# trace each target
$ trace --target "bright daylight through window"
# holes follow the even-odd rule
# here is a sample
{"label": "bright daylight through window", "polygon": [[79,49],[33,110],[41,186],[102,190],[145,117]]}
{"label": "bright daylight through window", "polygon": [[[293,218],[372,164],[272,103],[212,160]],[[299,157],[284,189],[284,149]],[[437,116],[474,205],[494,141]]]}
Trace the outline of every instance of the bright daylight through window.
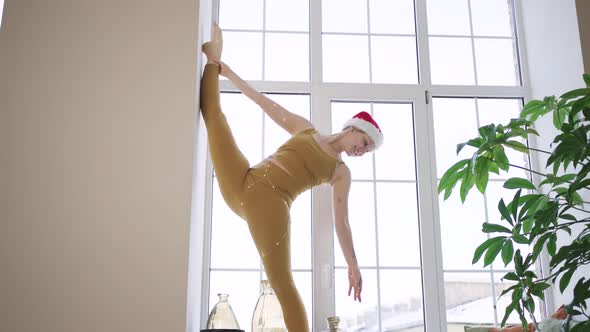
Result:
{"label": "bright daylight through window", "polygon": [[[527,87],[522,85],[516,9],[512,0],[289,0],[218,0],[218,22],[223,31],[224,45],[222,60],[254,87],[288,110],[310,120],[322,134],[338,133],[345,121],[360,111],[366,111],[378,121],[385,138],[380,149],[361,158],[342,156],[353,176],[349,199],[349,217],[358,261],[363,277],[363,299],[360,304],[348,296],[347,266],[334,230],[329,185],[305,192],[296,199],[291,208],[291,252],[293,276],[306,308],[310,327],[317,331],[325,328],[327,315],[334,314],[341,318],[340,326],[349,331],[397,331],[410,332],[444,330],[458,332],[467,324],[499,325],[507,302],[497,302],[498,295],[511,284],[500,278],[513,267],[472,265],[473,250],[486,238],[480,227],[483,220],[500,220],[494,202],[510,194],[500,186],[510,176],[527,176],[515,168],[508,174],[491,178],[487,195],[471,195],[463,206],[456,196],[443,203],[436,192],[436,184],[446,169],[457,161],[456,144],[474,137],[480,125],[505,122],[519,114]],[[242,329],[249,331],[253,311],[260,293],[260,281],[266,276],[246,223],[233,213],[223,200],[213,172],[210,183],[210,265],[204,277],[208,296],[202,301],[211,311],[219,293],[227,293]],[[221,79],[222,107],[240,148],[252,166],[271,155],[290,135],[276,124],[228,81]],[[529,162],[518,155],[508,157],[524,165]],[[514,314],[508,322],[519,322]]]}

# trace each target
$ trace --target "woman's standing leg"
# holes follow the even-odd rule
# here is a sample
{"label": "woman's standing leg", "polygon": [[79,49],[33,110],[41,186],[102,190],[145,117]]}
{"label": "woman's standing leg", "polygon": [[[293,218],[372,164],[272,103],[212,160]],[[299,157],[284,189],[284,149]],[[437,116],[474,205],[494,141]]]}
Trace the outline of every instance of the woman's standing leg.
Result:
{"label": "woman's standing leg", "polygon": [[291,270],[290,253],[290,233],[290,231],[268,255],[262,257],[263,264],[268,278],[275,293],[281,305],[286,326],[289,331],[300,332],[305,332],[309,331],[308,319],[303,302],[297,289],[294,282]]}
{"label": "woman's standing leg", "polygon": [[[219,73],[219,66],[214,63],[208,63],[205,68],[201,82],[200,95],[200,105],[205,124],[207,128],[210,153],[219,184],[220,190],[225,200],[235,213],[238,208],[239,200],[237,193],[241,192],[245,178],[250,166],[248,161],[244,156],[237,145],[225,116],[221,110],[218,79]],[[214,32],[214,41],[204,45],[203,49],[207,56],[209,61],[220,61],[222,42],[220,29],[215,25]]]}
{"label": "woman's standing leg", "polygon": [[257,184],[254,188],[246,207],[246,215],[250,231],[260,255],[269,281],[281,305],[287,329],[294,332],[309,332],[309,327],[305,308],[294,282],[291,269],[290,240],[290,205],[279,194],[269,187]]}

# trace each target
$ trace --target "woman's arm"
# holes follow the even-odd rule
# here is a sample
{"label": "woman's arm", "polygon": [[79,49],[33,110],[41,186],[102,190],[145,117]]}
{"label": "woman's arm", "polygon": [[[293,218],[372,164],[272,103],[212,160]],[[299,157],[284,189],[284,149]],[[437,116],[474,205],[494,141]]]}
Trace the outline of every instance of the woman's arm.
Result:
{"label": "woman's arm", "polygon": [[351,183],[351,178],[350,171],[346,165],[342,164],[337,168],[335,176],[332,182],[332,190],[335,228],[342,252],[348,265],[349,289],[349,295],[354,287],[354,300],[362,301],[360,296],[362,289],[362,280],[353,244],[352,233],[348,219],[348,199]]}
{"label": "woman's arm", "polygon": [[313,126],[310,121],[302,117],[287,110],[274,101],[259,92],[253,88],[233,71],[231,68],[224,63],[221,63],[221,75],[226,77],[246,96],[260,106],[263,110],[274,122],[293,135],[308,128],[312,128]]}

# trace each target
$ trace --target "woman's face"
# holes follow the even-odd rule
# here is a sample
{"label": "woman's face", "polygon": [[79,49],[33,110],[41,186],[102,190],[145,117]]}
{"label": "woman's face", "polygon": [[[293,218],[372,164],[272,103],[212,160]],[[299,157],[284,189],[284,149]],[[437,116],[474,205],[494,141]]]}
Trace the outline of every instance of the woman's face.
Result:
{"label": "woman's face", "polygon": [[368,135],[362,131],[353,127],[348,134],[345,146],[345,151],[348,156],[361,156],[368,152],[372,151],[375,147],[374,143]]}

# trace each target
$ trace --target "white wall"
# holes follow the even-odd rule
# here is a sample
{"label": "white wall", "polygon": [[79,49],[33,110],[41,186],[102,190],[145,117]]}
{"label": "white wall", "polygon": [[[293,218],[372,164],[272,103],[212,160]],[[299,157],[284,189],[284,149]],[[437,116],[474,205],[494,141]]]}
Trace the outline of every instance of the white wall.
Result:
{"label": "white wall", "polygon": [[197,92],[196,71],[198,1],[192,0],[52,0],[6,0],[0,38],[0,331],[5,332],[182,331],[186,329],[188,259]]}
{"label": "white wall", "polygon": [[[545,96],[552,95],[558,96],[564,92],[584,86],[582,75],[584,71],[575,3],[575,0],[520,0],[524,15],[522,25],[524,29],[526,52],[528,63],[528,76],[532,90],[531,99],[541,99]],[[538,122],[538,129],[542,136],[533,141],[537,147],[546,150],[550,149],[549,145],[556,133],[549,115]],[[550,306],[548,309],[551,313],[559,305],[570,302],[572,297],[571,288],[561,294],[556,286],[552,292],[554,299],[548,301]],[[576,280],[583,275],[590,276],[590,266],[585,267],[587,268],[578,270],[572,279],[571,284],[575,285]],[[545,166],[546,158],[541,155],[536,155],[538,165]],[[570,241],[569,237],[563,237],[558,240],[558,246]]]}
{"label": "white wall", "polygon": [[[192,198],[189,267],[189,273],[187,299],[187,332],[197,332],[202,328],[206,328],[206,319],[200,319],[208,316],[207,303],[203,303],[203,299],[209,299],[208,285],[203,284],[204,274],[208,274],[208,243],[205,234],[209,234],[209,228],[204,224],[206,203],[207,175],[206,162],[208,154],[206,129],[202,117],[198,115],[195,136],[195,144],[193,148],[193,174],[192,185],[193,189]],[[211,28],[213,13],[213,0],[201,0],[199,6],[199,32],[197,45],[201,45],[206,41],[210,41]],[[203,63],[202,52],[199,46],[197,57],[197,77],[200,81]],[[197,86],[198,93],[201,86]]]}

